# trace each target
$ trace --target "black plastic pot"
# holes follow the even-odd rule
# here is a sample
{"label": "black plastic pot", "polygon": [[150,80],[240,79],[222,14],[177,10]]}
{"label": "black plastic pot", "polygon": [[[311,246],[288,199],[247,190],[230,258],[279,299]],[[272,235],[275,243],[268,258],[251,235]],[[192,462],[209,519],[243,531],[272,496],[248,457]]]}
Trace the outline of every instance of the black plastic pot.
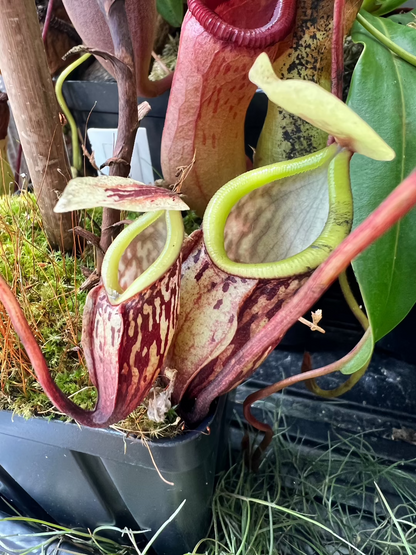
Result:
{"label": "black plastic pot", "polygon": [[[63,84],[63,93],[68,106],[83,136],[85,132],[85,127],[88,120],[88,128],[117,128],[118,122],[118,97],[117,84],[113,82],[68,81]],[[156,180],[161,178],[161,167],[160,162],[161,140],[169,96],[169,91],[159,97],[151,99],[138,98],[138,103],[146,100],[151,105],[151,110],[141,123],[141,127],[146,128],[150,151]]]}
{"label": "black plastic pot", "polygon": [[[68,80],[64,83],[63,90],[66,102],[73,115],[78,126],[84,136],[87,120],[89,128],[116,128],[118,124],[118,91],[116,82],[101,82]],[[169,98],[169,91],[159,97],[151,99],[138,98],[138,103],[146,100],[151,106],[151,110],[141,123],[142,127],[146,128],[156,180],[161,177],[161,166],[160,162],[161,144],[163,130]],[[246,154],[252,158],[254,148],[257,143],[267,111],[267,98],[262,92],[258,92],[254,97],[248,110],[245,125]]]}
{"label": "black plastic pot", "polygon": [[[139,440],[129,438],[115,431],[81,428],[76,425],[36,418],[25,420],[6,411],[0,412],[0,494],[23,514],[40,518],[67,526],[93,529],[102,525],[111,525],[152,531],[146,534],[148,540],[186,498],[184,507],[153,544],[158,555],[181,555],[192,550],[195,545],[208,531],[211,515],[211,505],[216,473],[221,467],[227,439],[227,401],[225,397],[220,399],[211,415],[196,429],[174,439],[148,442],[148,448]],[[155,464],[165,480],[160,479]]]}
{"label": "black plastic pot", "polygon": [[[254,415],[261,420],[272,422],[279,418],[280,425],[288,428],[288,434],[295,439],[302,440],[302,445],[315,449],[341,437],[359,434],[362,439],[370,444],[376,454],[387,462],[392,462],[416,459],[416,366],[400,361],[381,352],[376,352],[365,375],[349,392],[337,399],[326,399],[313,395],[302,382],[255,404],[253,408]],[[267,359],[252,378],[237,389],[235,408],[242,418],[242,404],[248,395],[282,379],[299,373],[304,353],[286,348],[278,348]],[[312,356],[313,367],[317,368],[333,362],[347,353],[347,348],[333,351],[315,351]],[[319,379],[318,384],[324,389],[333,389],[346,380],[347,376],[337,373]],[[234,422],[231,435],[233,448],[239,448],[242,437],[241,427]]]}

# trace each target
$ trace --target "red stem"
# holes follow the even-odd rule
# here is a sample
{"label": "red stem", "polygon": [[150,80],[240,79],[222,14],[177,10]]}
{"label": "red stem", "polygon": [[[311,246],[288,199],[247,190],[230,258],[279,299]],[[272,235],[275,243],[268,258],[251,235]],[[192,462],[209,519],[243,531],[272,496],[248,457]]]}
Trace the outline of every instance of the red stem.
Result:
{"label": "red stem", "polygon": [[5,281],[0,275],[0,300],[9,316],[14,329],[18,335],[25,349],[34,368],[39,382],[43,389],[48,392],[48,396],[54,405],[62,412],[70,415],[80,423],[89,426],[95,426],[94,417],[97,411],[85,411],[78,406],[65,396],[61,390],[56,385],[51,376],[45,360],[21,308],[12,291]]}
{"label": "red stem", "polygon": [[337,97],[342,100],[343,96],[344,55],[344,22],[345,0],[335,0],[334,7],[333,25],[332,46],[332,63],[331,70],[332,92]]}
{"label": "red stem", "polygon": [[251,408],[254,403],[297,383],[307,380],[315,379],[338,371],[357,354],[369,337],[372,330],[368,329],[358,344],[346,355],[333,363],[317,369],[307,371],[284,379],[252,394],[247,397],[244,402],[244,415],[247,421],[255,428],[261,431],[265,432],[265,436],[253,456],[252,461],[252,465],[254,469],[257,467],[262,455],[270,443],[273,437],[273,429],[269,424],[260,421],[255,418],[251,412]]}
{"label": "red stem", "polygon": [[45,44],[50,24],[52,17],[54,6],[54,0],[49,0],[48,4],[42,32],[42,39],[44,43]]}
{"label": "red stem", "polygon": [[316,270],[308,281],[282,308],[262,329],[258,334],[245,344],[236,356],[232,358],[219,375],[209,384],[196,401],[191,417],[194,422],[201,419],[206,415],[213,400],[224,391],[232,390],[234,385],[247,368],[251,368],[253,361],[263,358],[264,354],[274,349],[284,335],[291,327],[323,294],[342,271],[346,270],[351,261],[393,226],[416,205],[416,172],[413,172],[405,181],[394,190],[380,206],[337,247],[323,264]]}
{"label": "red stem", "polygon": [[[110,168],[110,176],[129,177],[130,167],[136,134],[139,124],[137,110],[136,82],[133,46],[129,28],[126,7],[123,0],[97,0],[99,6],[107,21],[113,43],[115,56],[121,63],[114,65],[114,71],[117,83],[119,98],[119,113],[117,138],[113,154],[114,161]],[[102,224],[100,245],[104,254],[120,230],[113,225],[120,221],[120,211],[104,207]],[[100,274],[102,262],[102,253],[98,252],[97,269]]]}

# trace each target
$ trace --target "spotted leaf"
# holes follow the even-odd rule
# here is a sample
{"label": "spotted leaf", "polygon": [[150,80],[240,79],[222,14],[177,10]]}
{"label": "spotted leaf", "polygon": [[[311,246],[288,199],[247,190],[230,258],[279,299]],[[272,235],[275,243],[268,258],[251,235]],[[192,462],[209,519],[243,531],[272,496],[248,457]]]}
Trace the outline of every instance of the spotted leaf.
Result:
{"label": "spotted leaf", "polygon": [[178,316],[180,273],[180,257],[165,275],[145,290],[119,305],[112,305],[103,285],[90,291],[84,311],[82,344],[91,378],[98,391],[98,401],[96,409],[91,415],[95,426],[102,427],[115,423],[128,416],[145,398],[164,363],[166,355],[171,343]]}
{"label": "spotted leaf", "polygon": [[85,177],[72,179],[68,183],[54,210],[58,213],[98,207],[104,207],[130,211],[143,212],[162,210],[185,210],[189,208],[175,192],[152,185],[146,185],[128,178],[99,176],[101,177]]}

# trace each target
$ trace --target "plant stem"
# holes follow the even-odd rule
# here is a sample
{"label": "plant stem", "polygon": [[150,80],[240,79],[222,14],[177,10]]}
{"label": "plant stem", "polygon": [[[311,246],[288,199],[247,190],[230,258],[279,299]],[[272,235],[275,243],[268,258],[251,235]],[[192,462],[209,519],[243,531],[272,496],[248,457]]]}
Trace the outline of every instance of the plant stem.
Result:
{"label": "plant stem", "polygon": [[[246,343],[236,356],[232,358],[219,374],[205,389],[197,399],[191,418],[196,421],[202,419],[208,412],[211,402],[219,395],[232,389],[239,380],[242,374],[248,377],[252,372],[256,361],[264,359],[278,344],[283,336],[297,320],[303,314],[319,299],[341,272],[345,270],[354,258],[369,246],[393,226],[416,205],[416,172],[414,172],[403,182],[398,186],[376,210],[341,243],[313,274],[308,281],[269,321],[256,336]],[[306,373],[299,379],[305,379]]]}
{"label": "plant stem", "polygon": [[[323,389],[316,384],[316,379],[313,378],[305,380],[305,386],[314,394],[321,397],[330,399],[338,397],[348,392],[358,383],[365,373],[371,361],[370,359],[364,366],[352,374],[350,376],[346,381],[334,389],[328,390]],[[302,365],[302,373],[312,369],[311,359],[309,353],[305,353],[304,361]],[[310,367],[305,369],[304,364],[310,362]],[[309,362],[307,356],[309,354]]]}
{"label": "plant stem", "polygon": [[174,73],[167,67],[167,66],[158,54],[154,51],[152,51],[152,56],[161,69],[167,74],[165,75],[170,75]]}
{"label": "plant stem", "polygon": [[[325,390],[318,386],[315,379],[305,380],[305,386],[313,393],[324,398],[335,398],[340,396],[351,390],[362,377],[365,373],[370,363],[370,359],[362,368],[355,372],[341,385],[331,390]],[[365,331],[368,329],[369,325],[368,319],[358,304],[353,294],[347,278],[346,272],[342,272],[339,277],[339,282],[345,299],[349,307]],[[302,366],[302,372],[312,369],[312,362],[309,354],[305,352],[304,360]]]}
{"label": "plant stem", "polygon": [[370,333],[368,329],[358,344],[346,355],[337,361],[331,364],[286,378],[276,383],[249,395],[244,402],[244,415],[249,424],[261,431],[265,432],[265,436],[253,456],[252,461],[253,470],[257,469],[262,455],[270,443],[273,437],[273,430],[271,426],[265,422],[261,422],[255,418],[251,412],[251,406],[257,401],[261,400],[290,386],[305,380],[309,380],[318,378],[340,370],[346,363],[353,359],[367,340]]}
{"label": "plant stem", "polygon": [[[48,4],[42,32],[42,40],[45,46],[50,24],[52,17],[54,6],[54,0],[49,0]],[[19,189],[20,179],[20,170],[22,158],[23,151],[21,142],[19,144],[18,151],[16,161],[15,178],[16,186],[17,191]]]}
{"label": "plant stem", "polygon": [[50,24],[52,17],[54,6],[54,0],[49,0],[48,3],[46,14],[43,26],[42,35],[42,40],[45,45],[46,41],[46,40]]}
{"label": "plant stem", "polygon": [[[134,67],[134,58],[132,42],[130,34],[124,0],[97,0],[109,27],[114,47],[115,57],[121,62],[113,65],[119,93],[119,118],[117,138],[112,160],[110,158],[110,176],[128,177],[130,170],[130,166],[138,124],[136,86]],[[120,222],[120,211],[106,208],[103,212],[102,231],[100,245],[104,253],[105,253],[120,229],[113,224]],[[98,253],[98,270],[100,273],[102,262],[102,254]]]}
{"label": "plant stem", "polygon": [[27,353],[41,385],[48,394],[51,401],[63,412],[70,412],[74,419],[83,424],[89,425],[93,422],[90,416],[93,413],[82,409],[65,396],[61,390],[57,387],[50,374],[47,364],[39,346],[32,332],[25,316],[19,304],[10,288],[0,274],[0,300],[10,318],[13,327],[20,339]]}
{"label": "plant stem", "polygon": [[344,297],[350,309],[354,315],[365,331],[369,328],[369,322],[365,314],[361,308],[356,300],[352,291],[345,271],[339,275],[339,283]]}
{"label": "plant stem", "polygon": [[337,97],[342,100],[343,96],[344,57],[344,22],[345,0],[335,0],[334,7],[333,25],[332,44],[332,59],[331,70],[332,92]]}
{"label": "plant stem", "polygon": [[359,13],[357,15],[357,21],[372,35],[376,38],[384,45],[401,58],[412,65],[416,67],[416,56],[408,52],[399,46],[385,35],[377,29],[370,23]]}

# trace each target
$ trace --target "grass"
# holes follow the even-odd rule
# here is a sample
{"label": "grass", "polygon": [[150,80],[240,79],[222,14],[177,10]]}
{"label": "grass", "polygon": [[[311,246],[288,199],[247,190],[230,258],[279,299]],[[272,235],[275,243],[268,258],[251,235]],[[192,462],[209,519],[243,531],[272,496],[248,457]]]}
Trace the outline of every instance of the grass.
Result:
{"label": "grass", "polygon": [[[416,553],[416,477],[412,471],[406,473],[403,462],[389,465],[376,456],[362,434],[345,438],[312,449],[288,436],[288,429],[281,429],[276,435],[270,450],[256,474],[249,472],[240,456],[219,481],[213,499],[213,523],[210,537],[200,540],[190,555],[345,555],[352,554],[379,555],[412,555]],[[39,535],[39,544],[45,548],[50,541],[69,539],[79,545],[93,546],[101,553],[111,553],[115,555],[145,554],[151,546],[138,547],[135,539],[140,532],[112,527],[101,527],[92,532],[73,530],[48,523],[15,517],[36,525],[34,532]],[[102,537],[103,532],[111,530],[117,532],[130,541],[127,545],[122,545]],[[414,465],[415,461],[408,461],[405,465]],[[169,520],[175,518],[182,505]],[[161,528],[157,534],[164,534]]]}
{"label": "grass", "polygon": [[369,555],[410,555],[416,553],[416,477],[401,468],[404,463],[388,465],[376,456],[362,435],[338,440],[332,444],[309,449],[299,441],[294,443],[288,436],[287,429],[277,433],[270,451],[257,474],[249,473],[241,458],[227,471],[218,484],[213,501],[213,520],[212,537],[201,541],[194,549],[193,554],[220,555],[340,555],[358,553]]}
{"label": "grass", "polygon": [[[20,303],[46,359],[52,374],[59,387],[78,404],[85,409],[93,409],[96,401],[96,390],[91,384],[83,357],[81,345],[82,314],[87,294],[80,289],[86,274],[95,267],[92,249],[87,247],[81,257],[64,256],[50,248],[42,228],[42,223],[34,196],[29,193],[18,196],[0,196],[0,272],[12,288]],[[12,329],[7,315],[0,303],[0,410],[10,410],[24,417],[39,416],[68,419],[54,408],[37,381],[29,360]],[[174,436],[181,432],[181,425],[174,411],[170,411],[165,423],[155,424],[147,419],[146,408],[141,406],[125,421],[117,425],[119,430],[153,438]],[[96,234],[100,223],[100,212],[85,212],[83,226]]]}
{"label": "grass", "polygon": [[[29,538],[39,537],[39,543],[33,547],[14,550],[13,554],[28,555],[33,552],[50,553],[48,548],[52,548],[54,553],[71,553],[75,555],[79,553],[71,549],[82,548],[94,549],[94,553],[100,553],[104,555],[127,555],[131,554],[146,555],[154,542],[180,511],[185,503],[185,500],[155,533],[142,549],[138,547],[136,537],[147,531],[133,531],[127,528],[121,529],[114,526],[101,526],[92,531],[87,532],[76,529],[72,529],[32,518],[17,516],[1,519],[0,521],[18,521],[23,522],[33,528],[33,532],[24,535]],[[10,541],[13,541],[14,535],[0,536],[0,549],[10,549]],[[129,542],[123,541],[124,545],[120,544],[113,540],[105,537],[105,533],[119,534],[121,538],[127,538]],[[67,548],[60,549],[60,544],[64,541],[71,541],[70,552]],[[23,534],[19,534],[19,542],[22,543]],[[3,555],[9,555],[10,551],[2,551]]]}

